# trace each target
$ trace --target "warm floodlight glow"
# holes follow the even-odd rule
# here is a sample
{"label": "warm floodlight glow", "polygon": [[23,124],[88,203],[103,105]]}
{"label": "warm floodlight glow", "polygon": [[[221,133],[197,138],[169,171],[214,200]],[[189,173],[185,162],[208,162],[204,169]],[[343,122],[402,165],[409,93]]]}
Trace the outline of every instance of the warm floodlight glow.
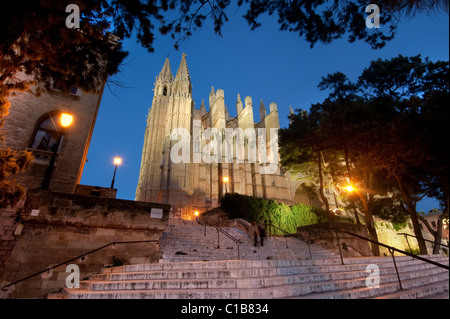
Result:
{"label": "warm floodlight glow", "polygon": [[122,161],[123,160],[119,157],[115,157],[117,158],[114,158],[114,164],[116,165],[120,165]]}
{"label": "warm floodlight glow", "polygon": [[355,191],[355,189],[352,185],[350,185],[344,188],[349,192],[351,192]]}
{"label": "warm floodlight glow", "polygon": [[70,126],[73,120],[73,116],[67,113],[62,113],[61,116],[61,124],[63,127],[67,127]]}
{"label": "warm floodlight glow", "polygon": [[197,212],[196,210],[194,214],[196,215],[194,216],[196,216],[200,215],[199,214],[198,210]]}
{"label": "warm floodlight glow", "polygon": [[227,177],[223,177],[223,181],[224,183],[228,183],[229,182],[229,178]]}

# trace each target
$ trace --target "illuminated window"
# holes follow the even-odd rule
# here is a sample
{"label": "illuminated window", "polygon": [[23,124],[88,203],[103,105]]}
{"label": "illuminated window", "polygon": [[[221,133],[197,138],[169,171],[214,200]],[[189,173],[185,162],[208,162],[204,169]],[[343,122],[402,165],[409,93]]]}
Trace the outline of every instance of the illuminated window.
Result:
{"label": "illuminated window", "polygon": [[59,126],[57,117],[52,115],[54,114],[49,114],[41,119],[36,127],[35,132],[32,139],[29,148],[47,151],[54,151],[57,143],[59,134],[58,131]]}

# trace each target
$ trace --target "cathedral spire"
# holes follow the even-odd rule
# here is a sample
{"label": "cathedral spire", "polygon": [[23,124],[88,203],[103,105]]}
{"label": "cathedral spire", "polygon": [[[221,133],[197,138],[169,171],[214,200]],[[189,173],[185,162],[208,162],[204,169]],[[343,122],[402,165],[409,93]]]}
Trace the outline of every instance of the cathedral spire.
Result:
{"label": "cathedral spire", "polygon": [[187,65],[186,59],[186,55],[184,52],[182,55],[182,59],[179,66],[175,79],[175,81],[183,81],[190,82],[190,78],[189,71]]}
{"label": "cathedral spire", "polygon": [[167,57],[164,64],[162,69],[159,75],[158,80],[166,82],[170,82],[169,83],[173,81],[173,77],[170,65],[169,58]]}
{"label": "cathedral spire", "polygon": [[182,59],[181,61],[173,83],[173,94],[177,95],[181,94],[182,95],[191,96],[192,92],[192,87],[190,79],[189,71],[187,65],[186,59],[186,55],[184,52],[182,55]]}

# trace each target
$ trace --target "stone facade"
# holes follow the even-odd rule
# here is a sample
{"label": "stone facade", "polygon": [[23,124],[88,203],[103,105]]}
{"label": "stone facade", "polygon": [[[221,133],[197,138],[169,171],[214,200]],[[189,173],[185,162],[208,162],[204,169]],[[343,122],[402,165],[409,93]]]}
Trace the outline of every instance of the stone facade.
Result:
{"label": "stone facade", "polygon": [[28,150],[32,152],[35,158],[31,169],[17,176],[17,180],[27,189],[33,189],[39,187],[53,152],[31,147],[38,126],[42,119],[51,114],[54,121],[58,121],[57,114],[63,112],[70,113],[73,117],[73,122],[64,135],[58,153],[51,181],[50,188],[63,192],[73,193],[81,178],[101,99],[103,91],[103,86],[98,94],[85,93],[75,87],[72,93],[65,94],[55,89],[38,97],[30,93],[20,93],[10,98],[11,104],[10,113],[4,120],[3,130],[5,138],[3,146],[16,150]]}
{"label": "stone facade", "polygon": [[[98,197],[38,190],[29,190],[20,217],[20,231],[15,224],[10,226],[16,230],[14,237],[13,230],[7,233],[14,238],[15,244],[4,266],[4,272],[0,274],[1,286],[28,276],[113,242],[152,241],[154,242],[116,244],[67,263],[77,265],[80,270],[80,280],[93,273],[99,272],[103,267],[112,265],[114,258],[126,264],[147,263],[158,262],[160,256],[159,239],[162,233],[167,228],[170,205],[147,203]],[[58,291],[65,286],[68,273],[65,264],[54,269],[16,284],[7,298],[43,298],[49,293]],[[152,208],[162,209],[162,215],[151,217]]]}
{"label": "stone facade", "polygon": [[[153,100],[148,117],[141,162],[140,174],[136,192],[136,200],[142,201],[166,203],[171,205],[175,216],[185,219],[193,219],[195,211],[201,213],[218,206],[221,198],[226,192],[233,192],[276,200],[291,205],[292,201],[290,179],[289,175],[271,158],[264,162],[261,156],[277,152],[270,147],[271,129],[279,129],[278,109],[276,103],[270,103],[268,115],[262,100],[259,109],[261,121],[254,123],[252,97],[246,97],[243,103],[238,93],[236,104],[237,117],[230,117],[225,101],[224,91],[212,89],[209,96],[209,112],[203,100],[199,109],[195,109],[192,97],[192,87],[184,53],[175,79],[172,74],[168,57],[159,75],[156,79]],[[249,136],[245,137],[243,153],[238,153],[237,144],[243,136],[227,138],[227,132],[237,132],[240,128],[243,133],[247,129],[267,129],[253,140]],[[268,174],[264,170],[268,163],[276,163],[276,168]],[[188,152],[184,161],[173,161],[173,155],[179,155]],[[253,145],[258,151],[256,160],[254,156],[249,145]],[[180,145],[182,149],[176,154],[172,151]],[[217,138],[217,149],[211,146]],[[233,150],[232,155],[224,150]],[[184,140],[182,134],[186,135],[188,139]],[[266,144],[261,138],[263,134]],[[229,181],[224,181],[225,176]]]}

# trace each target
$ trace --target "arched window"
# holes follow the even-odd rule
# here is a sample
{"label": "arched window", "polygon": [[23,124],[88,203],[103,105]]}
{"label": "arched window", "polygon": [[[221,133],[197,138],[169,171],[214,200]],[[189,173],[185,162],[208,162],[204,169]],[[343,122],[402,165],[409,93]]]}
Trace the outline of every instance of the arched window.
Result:
{"label": "arched window", "polygon": [[163,88],[163,95],[166,96],[167,96],[167,88],[165,85]]}
{"label": "arched window", "polygon": [[48,151],[54,151],[58,140],[59,134],[58,130],[61,130],[56,114],[50,113],[39,120],[29,147],[33,149]]}

